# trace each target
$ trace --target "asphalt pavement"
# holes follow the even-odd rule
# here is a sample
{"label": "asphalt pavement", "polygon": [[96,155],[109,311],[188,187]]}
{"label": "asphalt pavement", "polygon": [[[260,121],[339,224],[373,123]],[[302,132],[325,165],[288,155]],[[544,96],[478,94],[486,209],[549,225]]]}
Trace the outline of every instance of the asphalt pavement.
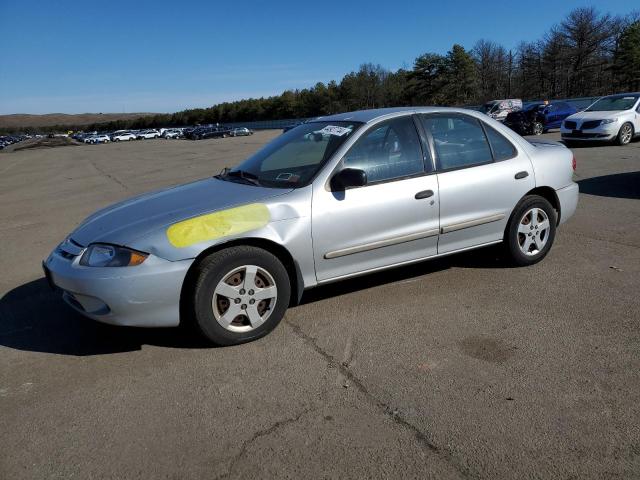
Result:
{"label": "asphalt pavement", "polygon": [[185,330],[120,328],[101,325],[78,315],[47,288],[39,263],[88,213],[137,193],[209,176],[236,163],[279,133],[271,131],[247,137],[198,141],[149,140],[117,144],[36,149],[0,154],[0,478],[435,478],[525,479],[530,478],[640,478],[640,140],[626,147],[591,146],[574,149],[578,164],[576,176],[581,192],[577,214],[558,230],[554,246],[545,261],[528,268],[505,268],[497,248],[479,250],[321,287],[306,292],[301,305],[289,310],[277,330],[259,341],[231,348],[208,348]]}

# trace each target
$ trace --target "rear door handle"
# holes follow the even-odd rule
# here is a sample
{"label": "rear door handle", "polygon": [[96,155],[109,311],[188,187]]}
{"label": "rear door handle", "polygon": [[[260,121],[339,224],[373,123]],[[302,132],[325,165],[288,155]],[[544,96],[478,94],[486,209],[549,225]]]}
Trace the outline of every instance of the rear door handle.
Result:
{"label": "rear door handle", "polygon": [[530,174],[526,171],[520,171],[522,172],[518,172],[515,176],[515,179],[521,179],[525,178]]}
{"label": "rear door handle", "polygon": [[424,199],[432,197],[434,194],[435,193],[431,190],[425,190],[415,194],[415,199]]}

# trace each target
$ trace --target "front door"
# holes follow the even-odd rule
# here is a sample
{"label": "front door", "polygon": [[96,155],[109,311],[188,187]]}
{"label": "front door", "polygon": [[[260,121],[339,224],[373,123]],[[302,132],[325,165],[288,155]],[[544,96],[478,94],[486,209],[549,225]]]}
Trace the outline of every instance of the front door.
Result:
{"label": "front door", "polygon": [[335,171],[345,168],[363,169],[367,175],[367,185],[335,192],[323,184],[313,186],[312,221],[313,248],[317,280],[323,281],[430,256],[436,254],[439,229],[439,200],[437,179],[434,175],[430,157],[423,151],[412,116],[407,115],[378,123],[365,132],[345,155]]}

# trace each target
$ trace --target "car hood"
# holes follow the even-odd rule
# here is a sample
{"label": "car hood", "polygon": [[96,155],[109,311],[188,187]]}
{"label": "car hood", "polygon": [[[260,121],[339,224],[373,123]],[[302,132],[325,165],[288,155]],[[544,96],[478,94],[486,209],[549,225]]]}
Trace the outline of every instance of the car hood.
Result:
{"label": "car hood", "polygon": [[289,193],[291,189],[266,188],[221,180],[214,178],[209,178],[187,184],[144,194],[110,206],[95,213],[84,220],[70,236],[77,243],[83,246],[98,242],[126,245],[155,230],[192,217],[244,204],[262,201],[268,198]]}
{"label": "car hood", "polygon": [[609,111],[589,112],[583,111],[570,115],[566,120],[576,120],[580,121],[587,120],[599,120],[611,118],[616,118],[627,111]]}

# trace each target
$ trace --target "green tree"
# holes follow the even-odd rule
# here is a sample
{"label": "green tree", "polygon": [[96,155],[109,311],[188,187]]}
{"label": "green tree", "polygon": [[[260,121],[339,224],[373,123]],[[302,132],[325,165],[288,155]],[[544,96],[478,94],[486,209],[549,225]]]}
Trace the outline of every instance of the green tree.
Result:
{"label": "green tree", "polygon": [[444,91],[447,104],[452,105],[463,105],[468,104],[477,98],[477,76],[476,65],[472,56],[460,45],[454,44],[451,51],[448,52],[447,57],[446,84]]}
{"label": "green tree", "polygon": [[446,76],[448,69],[447,58],[441,55],[434,53],[426,53],[416,58],[413,69],[408,75],[408,97],[412,99],[414,104],[431,104],[436,105],[445,103],[445,99],[443,91],[446,81]]}
{"label": "green tree", "polygon": [[628,26],[623,32],[620,39],[618,47],[614,55],[613,68],[616,83],[621,89],[631,91],[636,91],[640,90],[640,21],[636,21]]}

